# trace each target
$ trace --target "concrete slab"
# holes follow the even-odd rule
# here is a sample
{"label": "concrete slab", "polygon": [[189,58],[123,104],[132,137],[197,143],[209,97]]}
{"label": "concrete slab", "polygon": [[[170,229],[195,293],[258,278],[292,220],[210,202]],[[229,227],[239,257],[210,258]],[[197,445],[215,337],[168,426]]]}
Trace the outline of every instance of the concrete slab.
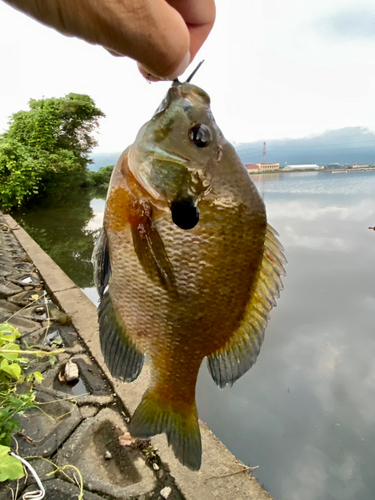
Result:
{"label": "concrete slab", "polygon": [[71,360],[78,365],[80,375],[84,381],[85,384],[88,388],[90,393],[94,395],[106,395],[112,392],[112,388],[108,384],[107,380],[102,373],[99,367],[86,354],[82,354],[77,356],[72,357]]}
{"label": "concrete slab", "polygon": [[34,331],[26,332],[22,335],[21,340],[25,342],[29,345],[43,344],[48,348],[64,348],[68,354],[78,354],[84,351],[84,347],[80,344],[79,339],[73,327],[56,324],[52,324],[48,326],[37,328]]}
{"label": "concrete slab", "polygon": [[109,405],[114,404],[114,399],[112,395],[100,396],[96,396],[88,394],[80,395],[68,395],[49,387],[45,386],[40,386],[38,389],[39,391],[49,395],[56,399],[63,397],[70,401],[74,403],[79,407],[85,405],[94,405],[100,407],[108,406]]}
{"label": "concrete slab", "polygon": [[[54,472],[56,468],[53,464],[48,461],[41,458],[35,459],[29,459],[27,460],[34,469],[42,483],[50,480],[55,478],[55,475],[48,475]],[[27,480],[27,486],[30,486],[32,484],[36,484],[36,481],[33,475],[29,473]]]}
{"label": "concrete slab", "polygon": [[[20,309],[20,306],[7,300],[0,299],[0,322],[6,322],[8,318],[12,316],[25,319],[32,321],[43,321],[47,316],[45,312],[45,305],[37,305],[39,306],[32,305],[29,307]],[[54,305],[55,309],[57,307]]]}
{"label": "concrete slab", "polygon": [[42,284],[42,283],[38,274],[31,272],[15,272],[9,277],[8,278],[11,282],[17,285],[22,286],[38,286]]}
{"label": "concrete slab", "polygon": [[[56,399],[64,399],[68,398],[73,400],[85,394],[89,394],[90,390],[83,382],[81,376],[77,383],[68,384],[60,382],[59,375],[64,369],[65,364],[69,358],[68,357],[62,362],[57,364],[45,373],[42,383],[38,386],[38,390],[52,394],[53,394]],[[52,389],[52,391],[46,389]]]}
{"label": "concrete slab", "polygon": [[[79,498],[80,490],[75,484],[69,483],[60,479],[54,479],[43,483],[46,494],[45,498],[48,500],[67,500]],[[85,490],[84,491],[84,500],[103,500],[103,497]],[[37,486],[33,485],[27,488],[24,493],[38,491]],[[8,500],[11,498],[10,496]]]}
{"label": "concrete slab", "polygon": [[[119,446],[118,437],[128,431],[126,425],[118,413],[110,409],[103,409],[95,417],[86,419],[79,428],[66,442],[63,450],[59,450],[57,457],[57,465],[73,464],[81,471],[85,488],[103,495],[109,495],[117,499],[124,499],[133,497],[138,498],[142,495],[150,495],[156,486],[156,479],[153,473],[145,463],[143,456],[138,448]],[[109,451],[112,457],[109,461],[105,459],[105,451]]]}
{"label": "concrete slab", "polygon": [[[17,305],[21,307],[24,307],[28,305],[32,302],[35,304],[39,304],[45,300],[43,299],[44,291],[42,290],[30,290],[28,291],[24,291],[18,294],[9,297],[8,301]],[[34,296],[38,295],[41,299],[37,301],[31,297]]]}
{"label": "concrete slab", "polygon": [[35,267],[32,263],[24,262],[21,262],[13,264],[15,269],[16,270],[20,272],[33,272],[35,271]]}
{"label": "concrete slab", "polygon": [[98,413],[99,409],[97,407],[89,405],[85,405],[80,408],[81,414],[83,417],[84,418],[91,418],[95,416]]}
{"label": "concrete slab", "polygon": [[36,330],[40,325],[37,323],[21,316],[17,315],[16,315],[11,318],[10,318],[6,321],[13,326],[13,327],[18,329],[21,334],[25,333],[31,330]]}
{"label": "concrete slab", "polygon": [[0,500],[13,500],[18,491],[18,498],[22,498],[21,493],[25,490],[26,486],[26,481],[24,477],[19,480],[9,480],[0,483]]}
{"label": "concrete slab", "polygon": [[[62,383],[58,375],[64,371],[64,367],[68,358],[61,363],[56,364],[54,368],[49,370],[45,375],[42,383],[37,389],[52,394],[57,398],[76,398],[77,402],[82,403],[82,397],[88,394],[95,397],[106,396],[111,396],[112,403],[112,389],[108,384],[108,382],[97,365],[85,354],[79,354],[69,358],[77,365],[79,370],[79,380],[75,383]],[[45,390],[48,388],[53,390],[53,392]]]}
{"label": "concrete slab", "polygon": [[21,425],[22,433],[16,436],[19,448],[19,453],[23,456],[37,456],[47,457],[51,456],[62,442],[68,437],[81,421],[82,417],[76,405],[67,401],[56,401],[53,397],[41,392],[37,392],[36,400],[40,405],[42,411],[38,408],[33,408],[26,411],[24,415],[17,417]]}
{"label": "concrete slab", "polygon": [[243,472],[244,464],[235,458],[224,445],[201,421],[200,426],[202,438],[202,466],[199,472],[194,472],[181,465],[176,459],[172,451],[168,446],[165,435],[160,435],[151,439],[151,443],[158,451],[163,461],[167,463],[171,474],[187,500],[215,500],[227,498],[232,498],[236,500],[272,500],[271,496],[262,488],[256,479],[247,472]]}
{"label": "concrete slab", "polygon": [[5,322],[11,316],[19,311],[19,307],[14,304],[12,304],[7,301],[3,299],[1,300],[0,298],[0,323]]}
{"label": "concrete slab", "polygon": [[22,291],[22,287],[15,285],[7,280],[3,277],[0,277],[0,299],[4,299],[11,296],[16,294]]}

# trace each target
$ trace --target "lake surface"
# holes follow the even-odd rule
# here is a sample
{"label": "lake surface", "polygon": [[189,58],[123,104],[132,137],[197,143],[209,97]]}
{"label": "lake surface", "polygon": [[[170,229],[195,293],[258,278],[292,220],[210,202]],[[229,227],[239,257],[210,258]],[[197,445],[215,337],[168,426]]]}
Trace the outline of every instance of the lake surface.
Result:
{"label": "lake surface", "polygon": [[[252,177],[265,200],[270,224],[278,231],[289,263],[282,293],[277,308],[272,311],[264,342],[257,364],[231,388],[218,389],[203,365],[198,379],[197,398],[200,417],[237,457],[250,466],[260,466],[254,473],[276,500],[367,500],[375,498],[375,233],[367,227],[375,225],[375,173],[332,174],[320,172],[274,174]],[[95,236],[101,224],[104,207],[104,198],[88,192],[71,201],[61,200],[49,206],[18,213],[13,215],[95,303],[97,297],[93,287],[89,262]]]}

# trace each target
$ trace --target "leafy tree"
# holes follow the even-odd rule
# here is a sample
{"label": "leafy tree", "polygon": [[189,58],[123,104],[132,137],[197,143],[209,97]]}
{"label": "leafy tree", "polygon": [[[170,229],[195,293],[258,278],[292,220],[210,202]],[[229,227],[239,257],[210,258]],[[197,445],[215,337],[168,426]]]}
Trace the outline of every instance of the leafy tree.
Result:
{"label": "leafy tree", "polygon": [[114,165],[108,165],[103,167],[102,167],[97,171],[90,171],[89,174],[88,185],[93,186],[101,186],[107,188],[108,188],[110,180],[114,167]]}
{"label": "leafy tree", "polygon": [[99,118],[105,116],[88,95],[71,93],[64,97],[35,100],[31,99],[29,103],[30,110],[14,113],[10,119],[8,131],[0,136],[0,203],[5,209],[21,205],[37,194],[49,194],[54,191],[63,191],[73,186],[79,186],[85,183],[88,177],[87,165],[92,162],[88,156],[97,142],[92,134],[99,125]]}

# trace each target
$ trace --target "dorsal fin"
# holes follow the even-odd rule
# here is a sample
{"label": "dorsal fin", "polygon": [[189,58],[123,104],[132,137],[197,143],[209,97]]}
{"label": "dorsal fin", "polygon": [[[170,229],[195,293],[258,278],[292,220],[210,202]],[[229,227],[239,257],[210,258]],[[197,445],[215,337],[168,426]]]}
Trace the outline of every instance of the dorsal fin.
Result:
{"label": "dorsal fin", "polygon": [[208,366],[212,377],[216,384],[223,389],[227,383],[231,385],[250,369],[257,359],[264,336],[264,332],[267,325],[270,310],[276,305],[276,301],[282,289],[281,275],[286,275],[284,267],[287,262],[283,253],[283,248],[277,238],[277,232],[268,224],[264,245],[263,257],[258,278],[251,296],[243,318],[239,327],[223,347],[208,357]]}

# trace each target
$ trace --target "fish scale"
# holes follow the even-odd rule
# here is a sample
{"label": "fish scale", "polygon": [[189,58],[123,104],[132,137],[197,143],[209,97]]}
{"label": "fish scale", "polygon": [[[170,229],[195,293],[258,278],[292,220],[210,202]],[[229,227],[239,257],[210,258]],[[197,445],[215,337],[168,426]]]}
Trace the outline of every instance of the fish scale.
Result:
{"label": "fish scale", "polygon": [[282,287],[280,275],[284,274],[285,259],[275,231],[267,224],[264,204],[234,148],[226,141],[212,116],[208,94],[196,86],[175,81],[162,104],[150,121],[141,128],[134,144],[123,153],[114,169],[108,193],[103,228],[93,256],[95,282],[101,298],[98,311],[100,340],[104,358],[112,374],[124,381],[131,382],[140,374],[145,354],[150,362],[150,384],[132,418],[129,429],[133,437],[145,439],[164,431],[177,458],[191,470],[199,470],[201,463],[201,442],[195,398],[195,388],[199,369],[203,359],[207,357],[209,371],[219,387],[231,385],[255,363],[263,340],[269,314]]}

